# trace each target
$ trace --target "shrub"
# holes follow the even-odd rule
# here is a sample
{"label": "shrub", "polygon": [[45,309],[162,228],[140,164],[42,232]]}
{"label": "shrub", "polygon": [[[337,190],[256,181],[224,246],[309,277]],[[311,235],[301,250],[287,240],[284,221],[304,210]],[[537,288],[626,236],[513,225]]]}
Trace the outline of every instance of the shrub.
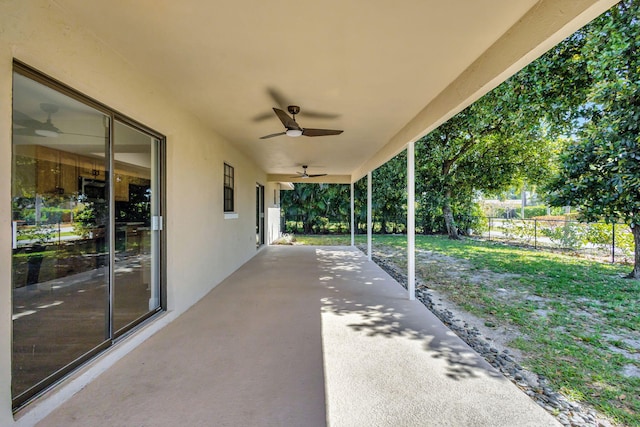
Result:
{"label": "shrub", "polygon": [[46,225],[42,224],[40,225],[36,225],[23,227],[19,229],[18,233],[20,240],[31,240],[35,244],[43,245],[50,241],[54,236],[54,229]]}
{"label": "shrub", "polygon": [[522,240],[526,241],[528,243],[534,239],[535,235],[535,221],[519,220],[507,220],[503,223],[505,226],[502,231],[506,237],[509,238],[513,237]]}
{"label": "shrub", "polygon": [[74,232],[84,238],[87,238],[92,229],[95,227],[96,220],[96,216],[95,211],[91,206],[91,204],[84,204],[80,203],[74,210],[74,221],[73,226]]}
{"label": "shrub", "polygon": [[564,225],[550,226],[541,228],[540,233],[550,239],[554,243],[560,247],[563,248],[577,249],[581,247],[585,241],[585,234],[584,227],[577,223],[571,222],[564,222]]}
{"label": "shrub", "polygon": [[[524,210],[525,218],[531,218],[539,216],[546,215],[547,213],[547,207],[543,205],[538,205],[540,206],[525,206]],[[521,215],[521,213],[519,210],[518,214]]]}

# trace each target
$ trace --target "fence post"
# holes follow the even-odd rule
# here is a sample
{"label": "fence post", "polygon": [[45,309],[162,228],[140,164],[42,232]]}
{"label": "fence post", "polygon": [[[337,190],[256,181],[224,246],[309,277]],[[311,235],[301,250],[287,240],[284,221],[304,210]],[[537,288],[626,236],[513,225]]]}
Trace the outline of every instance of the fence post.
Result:
{"label": "fence post", "polygon": [[534,219],[534,249],[537,249],[537,219]]}
{"label": "fence post", "polygon": [[615,263],[615,222],[613,223],[612,224],[612,263]]}
{"label": "fence post", "polygon": [[491,240],[491,231],[492,221],[492,217],[489,217],[489,232],[488,237],[490,242]]}

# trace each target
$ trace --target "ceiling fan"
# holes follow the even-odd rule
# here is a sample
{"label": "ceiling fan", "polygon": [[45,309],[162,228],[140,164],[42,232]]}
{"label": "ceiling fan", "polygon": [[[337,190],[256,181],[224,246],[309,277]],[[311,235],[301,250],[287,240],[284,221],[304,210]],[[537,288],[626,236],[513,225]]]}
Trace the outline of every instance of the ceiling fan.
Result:
{"label": "ceiling fan", "polygon": [[304,178],[302,179],[311,178],[325,176],[328,174],[308,174],[307,171],[308,166],[306,165],[302,165],[303,171],[304,172],[297,172],[297,176],[293,176],[290,178]]}
{"label": "ceiling fan", "polygon": [[92,137],[103,138],[103,136],[72,133],[63,132],[52,123],[52,115],[56,113],[59,109],[59,106],[51,103],[41,103],[40,108],[48,115],[45,123],[32,118],[26,114],[17,110],[13,110],[13,123],[19,127],[13,129],[13,133],[17,135],[21,135],[41,137],[57,138],[60,134],[85,136]]}
{"label": "ceiling fan", "polygon": [[58,128],[53,125],[51,118],[52,115],[58,111],[59,107],[56,105],[48,103],[41,103],[40,107],[44,112],[48,114],[47,119],[45,122],[38,121],[19,111],[15,110],[13,112],[13,122],[22,128],[14,129],[14,133],[23,135],[47,137],[58,137],[61,132]]}
{"label": "ceiling fan", "polygon": [[295,117],[300,111],[300,106],[291,105],[286,108],[293,117],[289,117],[286,112],[277,108],[273,108],[273,110],[286,129],[286,131],[260,137],[260,139],[265,139],[283,135],[286,135],[291,137],[306,136],[314,137],[316,136],[339,135],[344,131],[342,130],[319,129],[303,128],[296,122]]}

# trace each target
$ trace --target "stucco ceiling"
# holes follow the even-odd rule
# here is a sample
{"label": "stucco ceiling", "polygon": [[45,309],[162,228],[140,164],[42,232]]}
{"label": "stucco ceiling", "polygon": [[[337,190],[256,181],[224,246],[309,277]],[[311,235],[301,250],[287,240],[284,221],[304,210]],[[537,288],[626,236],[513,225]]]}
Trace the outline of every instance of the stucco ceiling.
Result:
{"label": "stucco ceiling", "polygon": [[[611,5],[614,1],[578,0],[449,0],[325,0],[321,1],[257,0],[212,1],[208,0],[112,0],[108,1],[56,0],[60,7],[86,25],[89,30],[141,72],[169,90],[176,101],[250,157],[267,173],[290,175],[302,164],[310,165],[309,172],[359,177],[441,122],[565,36]],[[258,139],[262,136],[284,130],[274,114],[263,120],[255,120],[277,106],[274,93],[306,111],[333,113],[337,118],[297,117],[302,127],[344,129],[340,136]]]}

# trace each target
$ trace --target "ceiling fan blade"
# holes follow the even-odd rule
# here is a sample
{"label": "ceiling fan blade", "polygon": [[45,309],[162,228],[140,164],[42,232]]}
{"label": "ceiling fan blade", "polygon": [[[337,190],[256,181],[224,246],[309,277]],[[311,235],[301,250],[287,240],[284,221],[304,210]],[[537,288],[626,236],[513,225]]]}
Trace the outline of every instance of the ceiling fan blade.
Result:
{"label": "ceiling fan blade", "polygon": [[23,113],[17,110],[13,110],[13,122],[17,125],[27,128],[36,129],[42,127],[44,123],[34,119]]}
{"label": "ceiling fan blade", "polygon": [[20,128],[14,128],[12,131],[14,135],[34,136],[35,137],[43,137],[45,136],[36,134],[35,129],[30,127],[24,127]]}
{"label": "ceiling fan blade", "polygon": [[286,106],[291,104],[282,93],[280,93],[277,89],[273,88],[269,88],[268,87],[267,92],[280,108],[286,108]]}
{"label": "ceiling fan blade", "polygon": [[[285,96],[276,89],[272,87],[269,87],[265,90],[270,97],[280,109],[286,109],[287,106],[291,104],[285,97]],[[253,118],[253,121],[258,122],[266,120],[272,117],[272,112],[267,112],[258,115]]]}
{"label": "ceiling fan blade", "polygon": [[299,115],[304,117],[322,119],[336,119],[340,117],[340,114],[328,113],[304,110],[305,111],[301,111]]}
{"label": "ceiling fan blade", "polygon": [[273,108],[274,111],[285,127],[285,128],[290,129],[301,129],[299,125],[285,112],[282,110],[275,108]]}
{"label": "ceiling fan blade", "polygon": [[258,139],[266,139],[275,137],[283,135],[286,135],[286,132],[279,132],[281,133],[277,133],[264,136],[263,136]]}
{"label": "ceiling fan blade", "polygon": [[306,175],[310,178],[319,177],[325,176],[328,174],[308,174],[310,175]]}
{"label": "ceiling fan blade", "polygon": [[319,136],[338,135],[344,132],[341,130],[319,129],[315,129],[305,128],[303,131],[303,135],[312,137]]}
{"label": "ceiling fan blade", "polygon": [[265,112],[254,117],[253,120],[253,121],[258,122],[266,120],[273,117],[273,116],[272,112]]}
{"label": "ceiling fan blade", "polygon": [[96,135],[88,134],[74,133],[64,132],[60,131],[59,133],[64,135],[68,135],[79,136],[97,138],[101,139],[105,139],[108,137],[105,135]]}
{"label": "ceiling fan blade", "polygon": [[[36,133],[36,129],[26,127],[24,128],[14,128],[12,131],[14,135],[30,136],[37,137],[46,137],[46,135]],[[60,135],[66,135],[86,137],[105,139],[108,137],[106,136],[94,135],[90,134],[72,133],[58,131],[57,133]]]}

